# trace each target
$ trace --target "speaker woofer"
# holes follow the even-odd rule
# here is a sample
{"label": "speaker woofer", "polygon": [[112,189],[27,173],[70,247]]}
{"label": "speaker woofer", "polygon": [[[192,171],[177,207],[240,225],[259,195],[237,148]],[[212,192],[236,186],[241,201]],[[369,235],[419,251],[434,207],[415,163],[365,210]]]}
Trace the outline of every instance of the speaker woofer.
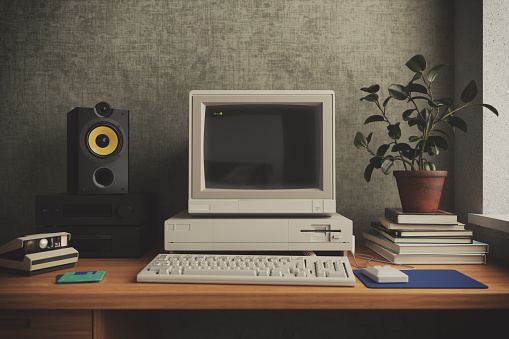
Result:
{"label": "speaker woofer", "polygon": [[122,146],[122,139],[121,134],[116,127],[110,124],[100,124],[92,127],[87,134],[85,142],[89,151],[95,156],[102,158],[112,157],[118,153]]}
{"label": "speaker woofer", "polygon": [[99,168],[94,172],[93,177],[93,181],[96,186],[102,188],[106,188],[112,185],[114,180],[114,175],[112,171],[108,168]]}

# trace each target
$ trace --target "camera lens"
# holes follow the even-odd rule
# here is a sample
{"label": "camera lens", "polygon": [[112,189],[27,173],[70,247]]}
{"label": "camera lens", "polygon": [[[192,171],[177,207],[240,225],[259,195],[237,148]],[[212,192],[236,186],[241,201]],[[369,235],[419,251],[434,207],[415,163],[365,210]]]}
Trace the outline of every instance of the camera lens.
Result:
{"label": "camera lens", "polygon": [[102,116],[109,116],[111,113],[111,106],[106,102],[100,102],[95,105],[95,109],[96,113]]}
{"label": "camera lens", "polygon": [[37,246],[36,241],[34,240],[30,240],[25,243],[26,254],[27,253],[31,253],[35,251]]}

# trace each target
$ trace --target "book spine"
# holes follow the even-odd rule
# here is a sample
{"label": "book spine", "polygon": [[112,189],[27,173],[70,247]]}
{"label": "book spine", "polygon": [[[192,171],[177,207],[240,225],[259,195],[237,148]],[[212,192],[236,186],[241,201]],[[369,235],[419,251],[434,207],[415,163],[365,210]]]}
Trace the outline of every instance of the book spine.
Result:
{"label": "book spine", "polygon": [[385,216],[387,219],[396,223],[399,223],[398,219],[398,215],[397,211],[394,210],[390,208],[385,208]]}
{"label": "book spine", "polygon": [[402,235],[402,231],[397,230],[389,229],[388,228],[383,226],[380,222],[372,222],[371,225],[372,228],[383,232],[390,235],[394,237],[401,237]]}
{"label": "book spine", "polygon": [[378,222],[384,227],[388,229],[392,229],[392,227],[397,226],[399,226],[396,224],[384,217],[379,217]]}

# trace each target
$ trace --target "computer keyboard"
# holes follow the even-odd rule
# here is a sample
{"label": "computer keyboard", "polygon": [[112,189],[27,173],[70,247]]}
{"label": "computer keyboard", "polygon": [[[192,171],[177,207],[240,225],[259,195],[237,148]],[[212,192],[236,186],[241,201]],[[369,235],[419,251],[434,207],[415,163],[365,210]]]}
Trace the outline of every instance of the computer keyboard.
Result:
{"label": "computer keyboard", "polygon": [[335,286],[354,286],[356,281],[347,257],[337,256],[282,256],[260,255],[176,254],[158,254],[137,276],[137,282],[179,283],[245,284],[280,285],[312,285]]}

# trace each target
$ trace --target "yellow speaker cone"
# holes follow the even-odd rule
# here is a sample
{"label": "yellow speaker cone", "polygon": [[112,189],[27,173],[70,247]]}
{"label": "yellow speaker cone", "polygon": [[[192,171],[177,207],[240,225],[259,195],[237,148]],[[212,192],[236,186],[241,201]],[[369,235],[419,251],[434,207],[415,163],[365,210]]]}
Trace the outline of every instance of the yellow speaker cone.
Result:
{"label": "yellow speaker cone", "polygon": [[88,136],[88,145],[91,151],[100,156],[107,156],[113,154],[116,150],[119,144],[119,139],[117,133],[111,127],[102,125],[92,129]]}

